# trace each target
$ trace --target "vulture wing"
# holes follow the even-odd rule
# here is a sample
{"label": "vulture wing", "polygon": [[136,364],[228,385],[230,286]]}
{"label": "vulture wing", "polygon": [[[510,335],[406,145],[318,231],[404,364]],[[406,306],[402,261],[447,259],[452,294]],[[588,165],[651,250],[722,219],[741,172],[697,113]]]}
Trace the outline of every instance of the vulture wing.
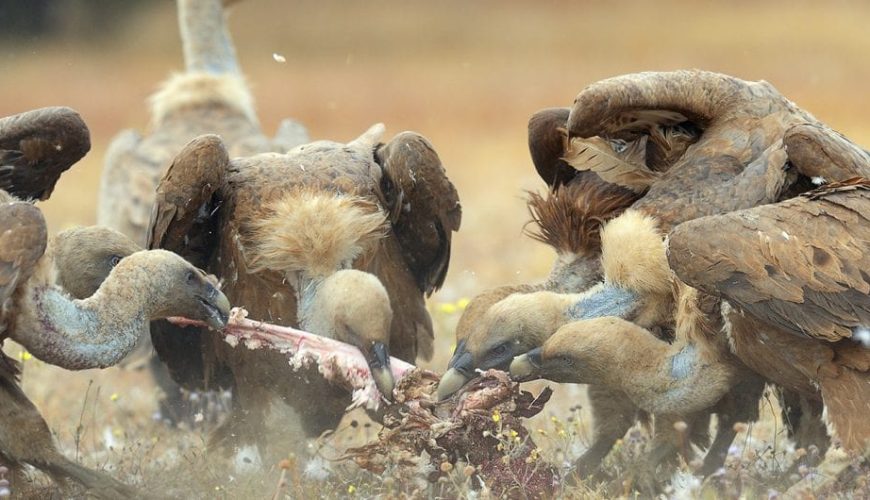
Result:
{"label": "vulture wing", "polygon": [[394,232],[403,250],[403,254],[420,290],[428,295],[435,291],[443,284],[449,264],[452,233],[459,230],[461,219],[461,207],[456,189],[448,178],[439,158],[431,144],[421,135],[411,132],[402,132],[386,144],[379,146],[376,152],[376,160],[383,167],[382,190]]}
{"label": "vulture wing", "polygon": [[528,122],[528,145],[532,161],[538,174],[551,189],[555,189],[562,185],[566,184],[577,175],[577,170],[564,161],[567,133],[567,122],[570,112],[570,108],[547,108],[534,113]]}
{"label": "vulture wing", "polygon": [[60,175],[85,155],[90,150],[90,138],[88,128],[78,113],[67,107],[52,107],[34,110],[0,119],[0,188],[21,199],[37,199],[44,200],[49,197]]}
{"label": "vulture wing", "polygon": [[850,337],[854,328],[870,325],[870,217],[870,180],[855,179],[832,185],[780,203],[690,221],[677,226],[669,236],[669,262],[679,278],[690,285],[722,298],[770,324],[792,333],[832,341]]}
{"label": "vulture wing", "polygon": [[304,144],[309,143],[310,139],[306,127],[297,121],[290,119],[285,119],[281,121],[272,142],[273,146],[271,150],[277,152],[285,153],[298,146]]}
{"label": "vulture wing", "polygon": [[[220,138],[215,135],[203,135],[188,143],[176,157],[158,186],[148,236],[148,248],[163,248],[177,253],[198,267],[205,268],[213,254],[219,239],[217,224],[220,201],[215,194],[223,184],[229,163],[228,154]],[[151,323],[152,342],[160,358],[169,368],[175,380],[193,384],[190,388],[202,388],[201,384],[205,379],[205,360],[201,357],[210,351],[201,347],[208,333],[197,327],[180,328],[164,320]]]}
{"label": "vulture wing", "polygon": [[789,160],[800,173],[817,181],[840,182],[856,177],[870,178],[870,153],[859,147],[840,134],[820,124],[807,123],[794,126],[787,131],[784,140]]}
{"label": "vulture wing", "polygon": [[12,306],[12,298],[17,287],[32,275],[37,262],[45,252],[47,241],[47,230],[45,221],[40,210],[31,204],[24,202],[14,202],[0,205],[0,340],[6,329],[6,320]]}
{"label": "vulture wing", "polygon": [[198,267],[206,267],[217,241],[216,227],[217,211],[221,205],[214,195],[223,184],[229,163],[228,154],[220,138],[215,135],[203,135],[189,142],[176,157],[158,186],[148,236],[148,248],[162,248],[178,253]]}

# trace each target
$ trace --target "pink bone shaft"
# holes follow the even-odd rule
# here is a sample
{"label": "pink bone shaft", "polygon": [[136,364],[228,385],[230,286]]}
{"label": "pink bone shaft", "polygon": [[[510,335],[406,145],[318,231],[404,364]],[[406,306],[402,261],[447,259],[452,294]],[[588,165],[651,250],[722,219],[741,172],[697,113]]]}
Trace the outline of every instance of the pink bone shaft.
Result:
{"label": "pink bone shaft", "polygon": [[[365,358],[358,348],[340,341],[290,327],[276,325],[244,318],[231,317],[225,329],[219,333],[226,335],[231,335],[238,338],[242,341],[249,339],[259,340],[266,346],[274,350],[285,351],[289,350],[291,355],[304,349],[325,354],[340,354],[342,360],[346,360],[346,368],[360,371],[371,377],[370,371]],[[395,379],[399,380],[416,367],[398,358],[390,357],[390,364],[391,371]],[[170,317],[168,321],[178,326],[195,326],[209,328],[206,323],[182,317]]]}

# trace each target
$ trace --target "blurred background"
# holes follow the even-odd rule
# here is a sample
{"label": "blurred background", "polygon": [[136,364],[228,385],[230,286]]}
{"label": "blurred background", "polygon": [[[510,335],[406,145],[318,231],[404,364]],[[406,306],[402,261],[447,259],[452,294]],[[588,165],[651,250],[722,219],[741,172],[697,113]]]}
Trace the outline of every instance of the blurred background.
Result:
{"label": "blurred background", "polygon": [[[313,139],[350,140],[375,122],[385,122],[389,136],[408,129],[422,133],[433,142],[462,198],[464,222],[455,242],[445,288],[433,297],[431,308],[439,329],[436,358],[429,366],[442,370],[452,348],[453,328],[464,299],[497,284],[537,281],[547,275],[553,254],[521,234],[527,218],[523,191],[544,189],[531,166],[526,145],[527,117],[542,107],[570,105],[577,91],[593,81],[628,72],[698,68],[722,72],[751,80],[764,79],[821,120],[863,145],[870,145],[870,101],[868,97],[870,2],[749,1],[715,2],[661,0],[656,2],[482,1],[423,1],[247,0],[231,7],[230,26],[244,72],[252,87],[263,127],[269,134],[285,116],[305,123]],[[183,68],[174,2],[138,0],[0,0],[0,116],[49,105],[67,105],[79,110],[90,127],[93,147],[89,155],[62,177],[51,200],[41,204],[53,231],[72,225],[93,223],[103,154],[112,136],[124,128],[148,129],[147,97],[168,74]],[[71,373],[26,363],[25,385],[63,442],[71,439],[70,415],[85,415],[82,399],[92,380],[93,412],[102,416],[93,441],[100,441],[101,425],[126,426],[152,404],[146,376],[116,371]]]}

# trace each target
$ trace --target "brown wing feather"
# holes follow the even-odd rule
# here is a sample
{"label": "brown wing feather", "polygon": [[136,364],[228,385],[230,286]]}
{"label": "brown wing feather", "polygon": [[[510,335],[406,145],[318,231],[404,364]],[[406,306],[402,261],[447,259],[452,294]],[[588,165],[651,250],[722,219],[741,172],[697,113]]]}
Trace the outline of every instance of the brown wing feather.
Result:
{"label": "brown wing feather", "polygon": [[43,200],[48,198],[61,174],[84,156],[90,150],[90,139],[89,130],[79,114],[70,108],[62,107],[51,107],[34,110],[0,119],[0,188],[22,199],[38,199]]}
{"label": "brown wing feather", "polygon": [[[217,135],[203,135],[191,141],[176,157],[158,186],[148,236],[148,247],[168,249],[181,255],[198,267],[205,268],[216,249],[219,239],[217,224],[220,204],[215,195],[223,184],[229,163],[228,153]],[[209,333],[200,328],[180,328],[165,321],[157,321],[151,323],[151,336],[153,345],[161,360],[166,364],[176,381],[192,389],[212,388],[220,384],[205,374],[210,368],[204,358],[212,352],[204,347],[209,345]]]}
{"label": "brown wing feather", "polygon": [[158,186],[149,230],[148,243],[149,248],[164,248],[178,253],[199,267],[204,267],[216,244],[217,238],[214,226],[219,203],[214,196],[218,189],[223,185],[229,163],[228,154],[220,138],[215,135],[203,135],[191,141],[176,157]]}
{"label": "brown wing feather", "polygon": [[786,132],[784,140],[789,160],[801,174],[813,178],[821,178],[828,182],[844,181],[853,177],[870,178],[870,154],[850,141],[840,134],[821,124],[807,124],[795,125]]}
{"label": "brown wing feather", "polygon": [[29,203],[21,202],[14,202],[0,205],[0,345],[6,329],[6,324],[13,307],[12,301],[16,288],[31,276],[37,262],[45,252],[47,241],[46,223],[40,210]]}
{"label": "brown wing feather", "polygon": [[528,122],[528,146],[533,165],[541,178],[552,190],[567,183],[577,175],[577,170],[564,162],[567,120],[570,112],[570,108],[547,108],[534,113]]}
{"label": "brown wing feather", "polygon": [[669,261],[678,276],[689,284],[723,298],[767,323],[792,333],[832,341],[850,337],[854,327],[870,325],[870,216],[870,181],[855,180],[809,193],[804,196],[776,204],[695,220],[679,225],[669,236]]}
{"label": "brown wing feather", "polygon": [[443,284],[449,264],[452,233],[459,230],[461,219],[461,207],[456,189],[448,178],[439,158],[431,144],[421,135],[405,131],[377,150],[376,157],[384,172],[382,187],[385,200],[390,212],[394,232],[400,244],[404,250],[403,254],[420,290],[430,295]]}

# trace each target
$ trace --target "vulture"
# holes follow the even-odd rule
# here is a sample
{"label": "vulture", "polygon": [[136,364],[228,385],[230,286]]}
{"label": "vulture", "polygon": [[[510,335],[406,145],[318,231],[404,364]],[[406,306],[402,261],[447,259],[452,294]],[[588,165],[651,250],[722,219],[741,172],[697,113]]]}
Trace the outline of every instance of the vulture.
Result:
{"label": "vulture", "polygon": [[[175,156],[191,140],[200,135],[210,133],[220,135],[232,156],[243,156],[272,151],[282,152],[307,141],[307,133],[301,125],[289,118],[280,124],[276,138],[264,136],[257,117],[252,96],[239,68],[232,41],[226,25],[223,0],[177,0],[178,16],[186,70],[170,77],[150,99],[151,127],[145,137],[132,129],[119,132],[107,149],[99,194],[97,224],[119,230],[141,245],[146,244],[149,222],[158,183]],[[165,393],[166,399],[160,403],[162,414],[171,422],[186,418],[185,401],[163,366],[152,353],[149,336],[145,335],[132,357],[137,363],[146,357],[155,380]]]}
{"label": "vulture", "polygon": [[864,454],[870,445],[870,301],[870,179],[858,178],[828,185],[795,198],[773,204],[694,220],[676,227],[669,236],[668,258],[677,276],[690,285],[721,300],[725,332],[735,354],[752,369],[779,386],[824,403],[827,424],[845,449]]}
{"label": "vulture", "polygon": [[[47,226],[40,210],[9,193],[36,198],[47,197],[62,172],[71,166],[55,153],[72,144],[88,144],[88,130],[70,109],[57,110],[72,130],[64,132],[54,128],[60,123],[44,110],[19,116],[12,130],[20,144],[40,145],[45,140],[60,147],[24,149],[33,153],[27,161],[17,161],[23,157],[9,156],[14,172],[7,190],[0,190],[0,347],[8,337],[22,345],[40,360],[70,369],[80,369],[110,366],[131,350],[150,318],[184,315],[199,318],[218,328],[225,324],[230,307],[224,295],[214,287],[214,281],[176,255],[163,251],[141,251],[124,235],[101,228],[84,228],[63,232],[47,253]],[[107,498],[132,497],[136,491],[102,473],[81,466],[63,456],[54,445],[51,433],[42,417],[17,384],[20,372],[17,362],[0,352],[0,460],[13,468],[13,482],[17,482],[23,463],[41,469],[56,479],[75,481],[85,486],[91,494]],[[68,286],[86,299],[74,299],[62,286]],[[0,135],[0,144],[15,144],[6,137]],[[39,123],[48,123],[45,138]]]}
{"label": "vulture", "polygon": [[[285,154],[269,153],[230,160],[220,138],[210,135],[195,139],[176,157],[159,186],[149,237],[150,248],[168,248],[222,278],[229,300],[246,308],[252,318],[300,328],[357,346],[366,357],[380,391],[389,398],[394,384],[388,365],[390,355],[412,363],[418,356],[428,359],[432,355],[434,330],[423,299],[441,286],[448,270],[452,233],[459,229],[461,214],[459,198],[431,144],[419,134],[404,131],[385,143],[379,142],[385,128],[379,123],[348,144],[322,140],[296,147]],[[232,414],[214,438],[225,445],[255,444],[261,452],[269,450],[265,418],[274,397],[288,403],[306,436],[315,436],[335,426],[351,402],[350,394],[325,382],[312,367],[295,372],[280,354],[233,349],[217,336],[160,322],[152,327],[152,341],[161,359],[167,364],[175,380],[191,388],[232,387],[234,396]]]}
{"label": "vulture", "polygon": [[[0,205],[0,251],[2,255],[0,262],[0,344],[8,338],[20,344],[42,361],[73,370],[112,366],[132,350],[148,319],[182,315],[206,321],[217,328],[224,326],[229,313],[229,302],[203,273],[176,255],[165,251],[139,251],[117,262],[97,291],[86,300],[73,299],[55,280],[55,273],[63,273],[66,282],[81,291],[91,289],[95,273],[106,267],[106,254],[113,255],[130,243],[122,234],[108,233],[102,228],[84,228],[71,237],[85,244],[69,255],[70,246],[55,246],[53,254],[46,254],[46,227],[40,211],[32,204],[6,199]],[[133,494],[130,488],[101,473],[87,469],[65,458],[54,445],[50,431],[36,408],[18,386],[19,370],[15,361],[0,353],[0,460],[14,468],[27,463],[46,472],[56,479],[69,479],[84,485],[91,493],[110,498]]]}
{"label": "vulture", "polygon": [[90,137],[88,128],[78,113],[70,108],[62,107],[49,107],[29,111],[0,119],[0,189],[21,200],[45,200],[50,196],[60,175],[85,155],[90,150]]}
{"label": "vulture", "polygon": [[[553,132],[535,167],[555,184],[571,182],[581,172],[594,172],[603,180],[638,193],[641,197],[627,210],[608,224],[613,242],[600,256],[605,278],[574,297],[547,293],[511,297],[515,302],[489,321],[504,333],[520,314],[529,314],[516,329],[524,334],[533,326],[546,328],[545,339],[570,320],[618,317],[650,332],[691,327],[676,325],[677,304],[671,271],[666,258],[664,236],[677,224],[695,218],[770,203],[811,188],[813,177],[836,178],[844,174],[834,168],[816,165],[810,170],[789,159],[798,152],[786,151],[783,141],[787,131],[799,126],[831,131],[786,99],[766,82],[748,82],[724,75],[699,71],[681,71],[666,73],[643,73],[612,78],[589,86],[580,93],[568,113],[561,150]],[[716,398],[720,398],[745,381],[754,389],[741,391],[746,398],[759,396],[762,384],[720,342],[712,342],[707,349],[694,349],[690,362],[724,360],[734,365],[721,373],[732,375],[721,377]],[[506,336],[489,339],[483,334],[476,354],[453,357],[452,366],[461,360],[467,373],[486,365],[504,366],[528,349],[527,342]],[[746,419],[754,418],[754,401],[748,404],[730,404],[731,408],[743,409]],[[550,124],[559,122],[565,111],[553,112]],[[704,335],[682,336],[683,343],[689,339],[708,340]],[[703,316],[687,315],[682,320],[699,320]],[[715,317],[717,304],[705,308]],[[649,341],[667,343],[650,334]]]}

